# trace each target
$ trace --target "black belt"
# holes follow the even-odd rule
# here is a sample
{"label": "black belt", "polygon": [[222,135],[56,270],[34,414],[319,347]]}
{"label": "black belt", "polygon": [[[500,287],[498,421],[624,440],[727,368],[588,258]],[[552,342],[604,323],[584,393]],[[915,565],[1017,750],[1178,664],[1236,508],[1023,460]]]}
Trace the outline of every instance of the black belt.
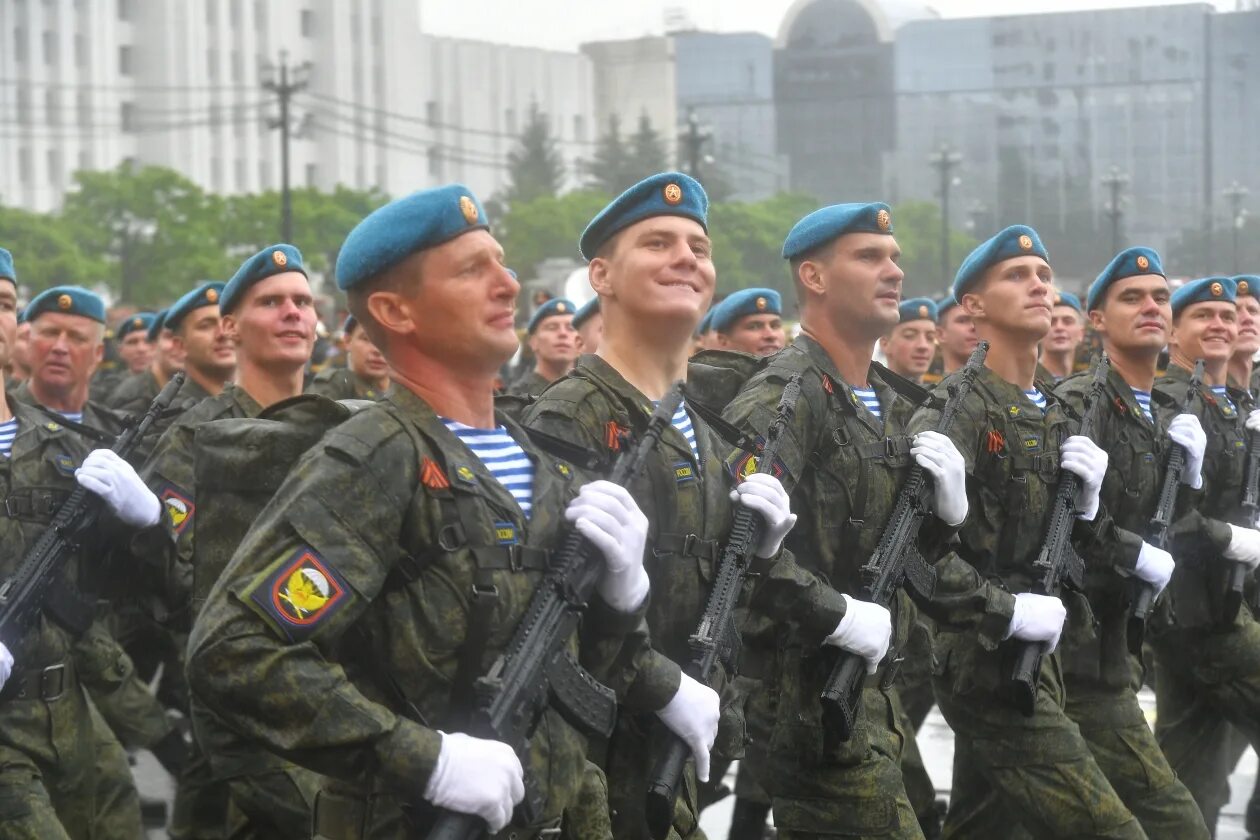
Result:
{"label": "black belt", "polygon": [[701,539],[695,534],[680,535],[676,534],[659,534],[654,543],[654,552],[659,553],[672,553],[716,561],[720,555],[721,547],[718,541]]}
{"label": "black belt", "polygon": [[509,826],[491,837],[491,840],[543,840],[543,838],[555,838],[561,835],[561,819],[557,818],[540,826],[522,827]]}
{"label": "black belt", "polygon": [[0,692],[0,700],[41,700],[52,702],[60,699],[72,685],[73,672],[68,663],[58,663],[41,668],[31,669],[25,668],[9,678]]}

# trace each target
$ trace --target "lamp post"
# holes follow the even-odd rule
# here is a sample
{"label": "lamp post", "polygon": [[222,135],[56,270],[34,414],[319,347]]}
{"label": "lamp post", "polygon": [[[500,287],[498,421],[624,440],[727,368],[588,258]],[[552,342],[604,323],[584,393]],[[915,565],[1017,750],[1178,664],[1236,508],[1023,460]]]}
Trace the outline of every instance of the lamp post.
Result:
{"label": "lamp post", "polygon": [[1240,272],[1239,249],[1239,242],[1240,232],[1246,221],[1247,211],[1242,205],[1249,193],[1249,189],[1235,180],[1223,190],[1223,195],[1229,200],[1232,211],[1231,220],[1233,272],[1236,274]]}
{"label": "lamp post", "polygon": [[1123,204],[1124,198],[1121,193],[1130,180],[1129,176],[1121,171],[1117,166],[1112,165],[1105,176],[1101,180],[1102,185],[1109,190],[1110,198],[1104,205],[1104,213],[1110,220],[1111,224],[1112,254],[1119,253],[1121,245],[1121,221],[1123,214]]}
{"label": "lamp post", "polygon": [[928,161],[931,166],[938,171],[940,188],[941,208],[941,278],[948,278],[951,270],[949,251],[949,192],[952,182],[951,172],[962,163],[962,156],[951,148],[948,143],[942,141],[936,150],[929,155]]}

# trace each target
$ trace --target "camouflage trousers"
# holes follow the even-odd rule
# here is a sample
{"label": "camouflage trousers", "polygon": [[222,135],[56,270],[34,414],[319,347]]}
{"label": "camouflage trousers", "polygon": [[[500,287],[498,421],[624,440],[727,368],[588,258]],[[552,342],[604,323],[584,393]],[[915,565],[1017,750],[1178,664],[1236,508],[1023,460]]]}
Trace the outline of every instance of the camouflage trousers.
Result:
{"label": "camouflage trousers", "polygon": [[939,820],[936,811],[936,789],[926,769],[917,742],[917,733],[935,703],[931,677],[931,641],[926,632],[913,632],[907,645],[903,650],[905,658],[899,671],[895,687],[904,712],[902,727],[906,734],[906,745],[902,752],[901,769],[905,788],[913,809],[922,826]]}
{"label": "camouflage trousers", "polygon": [[1235,762],[1228,743],[1235,737],[1244,742],[1260,743],[1260,626],[1245,608],[1236,625],[1223,631],[1170,629],[1153,638],[1157,705],[1156,736],[1171,766],[1195,798],[1209,829],[1214,829],[1221,809],[1229,800],[1228,778]]}
{"label": "camouflage trousers", "polygon": [[[619,840],[649,840],[644,811],[648,779],[656,759],[663,751],[671,734],[654,715],[627,714],[621,709],[614,732],[609,740],[602,764],[607,777],[609,806],[614,836]],[[669,840],[703,840],[705,836],[699,826],[698,787],[693,761],[688,761],[676,803],[673,825],[668,835]]]}
{"label": "camouflage trousers", "polygon": [[951,799],[942,838],[1011,837],[1012,826],[1021,825],[1034,838],[1107,838],[1107,840],[1147,837],[1100,767],[1078,725],[1064,712],[1065,693],[1058,655],[1044,657],[1033,715],[1026,717],[1001,695],[1008,646],[993,652],[983,651],[973,634],[941,632],[937,637],[934,685],[939,708],[956,735]]}
{"label": "camouflage trousers", "polygon": [[603,770],[593,762],[587,761],[581,787],[576,798],[565,811],[561,837],[565,840],[612,840],[613,836],[608,798],[608,782]]}

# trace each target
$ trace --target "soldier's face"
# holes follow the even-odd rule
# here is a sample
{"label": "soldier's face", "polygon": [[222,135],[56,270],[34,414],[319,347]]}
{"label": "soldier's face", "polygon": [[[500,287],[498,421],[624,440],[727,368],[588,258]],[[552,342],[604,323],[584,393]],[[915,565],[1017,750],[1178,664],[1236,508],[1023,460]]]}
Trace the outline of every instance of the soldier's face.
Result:
{"label": "soldier's face", "polygon": [[785,335],[780,315],[774,314],[757,314],[740,317],[725,333],[721,332],[716,333],[718,349],[733,350],[759,356],[768,356],[774,354],[785,346]]}
{"label": "soldier's face", "polygon": [[212,379],[224,379],[230,376],[236,364],[236,350],[225,330],[217,306],[205,306],[191,311],[183,320],[175,340],[181,348],[185,367],[194,369]]}
{"label": "soldier's face", "polygon": [[679,330],[691,335],[708,307],[714,293],[716,278],[710,239],[698,222],[683,217],[661,216],[646,219],[628,227],[618,234],[610,253],[592,260],[590,270],[591,287],[603,297],[609,298],[618,310],[629,314],[633,320],[677,323]]}
{"label": "soldier's face", "polygon": [[1206,301],[1185,306],[1174,323],[1169,342],[1181,358],[1190,362],[1202,358],[1209,362],[1227,361],[1232,354],[1234,343],[1237,337],[1237,311],[1234,303],[1226,301]]}
{"label": "soldier's face", "polygon": [[850,233],[839,237],[833,245],[830,258],[821,265],[818,290],[824,296],[831,321],[842,332],[855,332],[870,336],[872,342],[898,323],[904,271],[898,265],[902,251],[893,236],[869,233]]}
{"label": "soldier's face", "polygon": [[6,281],[0,280],[0,367],[7,365],[12,357],[17,333],[17,293],[16,288],[13,284]]}
{"label": "soldier's face", "polygon": [[223,328],[235,344],[239,355],[264,368],[275,367],[281,369],[304,366],[309,359],[315,340],[316,314],[308,280],[301,272],[284,272],[264,279],[248,289],[234,311],[223,318]]}
{"label": "soldier's face", "polygon": [[1168,343],[1169,330],[1172,319],[1169,288],[1166,279],[1156,274],[1126,278],[1115,282],[1107,289],[1101,305],[1090,313],[1092,325],[1103,339],[1104,347],[1130,351],[1145,350],[1157,353]]}
{"label": "soldier's face", "polygon": [[572,326],[572,314],[557,314],[545,318],[538,324],[529,339],[529,345],[536,358],[549,365],[569,367],[576,361],[578,354],[577,333]]}
{"label": "soldier's face", "polygon": [[388,376],[388,366],[383,355],[369,337],[361,325],[356,324],[350,336],[347,344],[348,360],[349,366],[353,373],[364,379],[371,380],[378,380]]}
{"label": "soldier's face", "polygon": [[899,375],[918,381],[927,372],[932,360],[936,344],[936,325],[932,320],[922,319],[899,324],[885,337],[881,339],[881,348],[886,356],[889,368]]}
{"label": "soldier's face", "polygon": [[1062,353],[1073,351],[1084,340],[1084,319],[1077,310],[1070,306],[1059,305],[1052,308],[1051,327],[1043,343],[1043,348],[1048,351]]}
{"label": "soldier's face", "polygon": [[17,325],[14,341],[12,345],[12,353],[9,360],[15,368],[19,368],[24,371],[29,371],[30,365],[30,336],[31,326],[28,322]]}
{"label": "soldier's face", "polygon": [[137,373],[145,369],[152,362],[153,348],[147,337],[147,333],[137,330],[127,334],[123,340],[118,344],[118,354],[130,373]]}
{"label": "soldier's face", "polygon": [[1245,294],[1237,298],[1236,306],[1238,330],[1234,350],[1235,355],[1245,354],[1251,357],[1260,347],[1260,300],[1250,294]]}
{"label": "soldier's face", "polygon": [[591,354],[597,352],[603,335],[603,320],[602,313],[595,313],[590,315],[578,330],[577,341],[577,352]]}
{"label": "soldier's face", "polygon": [[979,340],[976,334],[972,316],[961,306],[954,305],[944,311],[937,327],[937,340],[943,352],[955,357],[968,357],[977,345]]}
{"label": "soldier's face", "polygon": [[178,342],[173,332],[165,327],[159,331],[156,350],[159,366],[164,374],[168,378],[184,368],[184,352],[182,343]]}
{"label": "soldier's face", "polygon": [[41,314],[31,325],[30,354],[32,378],[44,390],[55,393],[69,393],[86,386],[93,372],[103,356],[103,327],[92,319],[72,314],[50,312]]}
{"label": "soldier's face", "polygon": [[961,305],[972,315],[978,336],[982,338],[995,334],[1019,335],[1025,340],[1037,342],[1046,336],[1051,326],[1053,277],[1049,264],[1039,257],[1025,256],[1006,260],[989,268],[984,277],[970,292],[964,293]]}

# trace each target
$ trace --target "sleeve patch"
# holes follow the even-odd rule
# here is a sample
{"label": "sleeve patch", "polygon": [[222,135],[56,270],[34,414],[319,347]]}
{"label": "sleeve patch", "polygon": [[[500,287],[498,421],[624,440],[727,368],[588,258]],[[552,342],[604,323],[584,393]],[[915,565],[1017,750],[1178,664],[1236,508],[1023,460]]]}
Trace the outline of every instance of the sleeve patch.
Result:
{"label": "sleeve patch", "polygon": [[303,544],[298,546],[286,560],[278,564],[271,573],[254,585],[248,596],[282,631],[291,641],[298,642],[307,639],[329,618],[347,602],[347,583],[313,548]]}
{"label": "sleeve patch", "polygon": [[160,486],[158,495],[163,507],[170,518],[176,535],[181,535],[192,521],[194,516],[196,507],[193,501],[192,496],[181,488],[169,482],[165,482]]}

